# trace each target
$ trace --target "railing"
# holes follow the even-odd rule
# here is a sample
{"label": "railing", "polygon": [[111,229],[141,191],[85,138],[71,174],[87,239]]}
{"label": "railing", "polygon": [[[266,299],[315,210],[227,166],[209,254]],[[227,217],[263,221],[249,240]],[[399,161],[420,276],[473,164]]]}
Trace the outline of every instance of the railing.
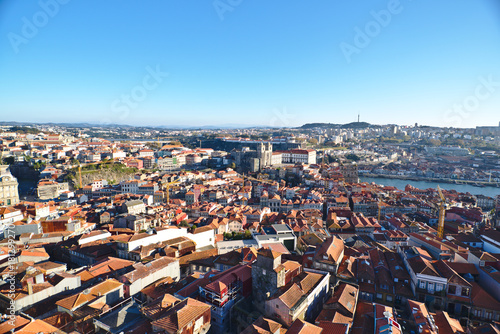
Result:
{"label": "railing", "polygon": [[418,287],[416,287],[416,292],[425,294],[430,295],[442,297],[444,297],[446,296],[446,292],[445,290],[437,291],[428,291],[427,289],[423,289]]}
{"label": "railing", "polygon": [[[462,304],[470,304],[472,303],[471,298],[470,296],[455,295],[449,294],[448,293],[447,298],[450,299],[455,300],[461,303]],[[468,299],[470,299],[466,302],[464,302],[463,298]]]}
{"label": "railing", "polygon": [[302,296],[299,300],[294,306],[290,308],[290,314],[292,315],[298,309],[302,306],[307,299],[307,296]]}

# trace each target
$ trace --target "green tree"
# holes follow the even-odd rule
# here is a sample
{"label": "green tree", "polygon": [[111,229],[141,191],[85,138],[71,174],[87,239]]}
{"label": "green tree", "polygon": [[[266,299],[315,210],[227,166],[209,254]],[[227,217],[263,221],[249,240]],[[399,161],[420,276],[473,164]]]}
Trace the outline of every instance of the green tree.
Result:
{"label": "green tree", "polygon": [[3,158],[3,164],[6,164],[10,165],[14,164],[15,160],[14,157],[5,157],[7,158]]}
{"label": "green tree", "polygon": [[345,158],[349,160],[355,161],[359,161],[360,159],[360,157],[355,154],[352,153],[345,156]]}
{"label": "green tree", "polygon": [[46,163],[41,161],[40,161],[33,163],[33,168],[36,170],[40,170],[44,168],[46,165]]}
{"label": "green tree", "polygon": [[430,145],[435,146],[441,146],[441,144],[442,144],[440,140],[435,139],[431,139],[428,141]]}

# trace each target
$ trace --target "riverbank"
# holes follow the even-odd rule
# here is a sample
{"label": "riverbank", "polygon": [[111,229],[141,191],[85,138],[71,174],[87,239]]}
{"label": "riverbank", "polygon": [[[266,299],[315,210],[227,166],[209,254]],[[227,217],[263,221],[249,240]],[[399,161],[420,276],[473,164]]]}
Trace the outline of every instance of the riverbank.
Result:
{"label": "riverbank", "polygon": [[386,186],[392,186],[402,190],[404,190],[406,185],[409,184],[419,189],[426,189],[431,188],[436,189],[438,185],[443,189],[448,190],[454,190],[463,193],[469,193],[473,195],[483,195],[493,197],[500,195],[500,188],[484,186],[485,187],[479,187],[468,184],[464,184],[446,183],[441,180],[437,181],[433,181],[415,180],[394,178],[382,177],[369,177],[362,175],[360,177],[360,181],[363,182],[373,183]]}
{"label": "riverbank", "polygon": [[479,181],[465,180],[449,179],[437,178],[421,177],[411,176],[389,175],[369,174],[363,174],[359,177],[376,178],[394,179],[401,180],[406,180],[427,182],[442,183],[454,184],[458,184],[474,186],[479,188],[484,187],[495,187],[500,188],[500,183],[494,182]]}

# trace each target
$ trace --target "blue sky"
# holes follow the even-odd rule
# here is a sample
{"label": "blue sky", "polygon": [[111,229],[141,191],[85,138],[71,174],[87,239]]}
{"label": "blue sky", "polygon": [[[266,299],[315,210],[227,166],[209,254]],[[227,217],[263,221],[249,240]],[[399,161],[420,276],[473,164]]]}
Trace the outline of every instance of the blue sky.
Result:
{"label": "blue sky", "polygon": [[359,111],[361,120],[377,124],[393,123],[467,127],[479,125],[497,125],[500,120],[500,6],[497,0],[395,0],[385,1],[321,0],[315,1],[283,0],[210,0],[206,1],[162,0],[139,1],[55,0],[28,1],[0,0],[0,120],[43,122],[81,122],[147,125],[216,125],[225,124],[295,126],[310,122],[346,123],[356,120]]}

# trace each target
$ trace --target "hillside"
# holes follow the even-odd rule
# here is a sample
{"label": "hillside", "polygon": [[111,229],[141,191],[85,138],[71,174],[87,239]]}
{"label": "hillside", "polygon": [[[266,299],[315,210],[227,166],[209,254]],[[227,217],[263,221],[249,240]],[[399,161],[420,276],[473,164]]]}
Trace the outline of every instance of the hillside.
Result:
{"label": "hillside", "polygon": [[[107,180],[109,184],[116,184],[122,181],[127,180],[132,178],[134,174],[139,171],[135,168],[129,168],[123,165],[119,164],[97,164],[82,167],[82,184],[84,185],[88,184],[97,179]],[[79,186],[78,168],[72,168],[65,177],[65,181],[69,182],[71,188],[78,188]]]}
{"label": "hillside", "polygon": [[307,123],[298,128],[300,129],[304,129],[321,128],[345,128],[343,129],[352,128],[366,128],[371,126],[371,124],[366,122],[353,122],[351,123],[346,124],[340,125],[342,124],[324,123]]}

